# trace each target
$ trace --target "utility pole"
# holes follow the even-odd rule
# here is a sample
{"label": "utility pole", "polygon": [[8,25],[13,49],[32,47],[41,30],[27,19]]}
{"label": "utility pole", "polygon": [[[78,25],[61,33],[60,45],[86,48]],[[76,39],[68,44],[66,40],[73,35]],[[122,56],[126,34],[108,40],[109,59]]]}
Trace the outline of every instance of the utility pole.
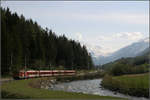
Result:
{"label": "utility pole", "polygon": [[88,71],[89,69],[89,60],[88,62]]}
{"label": "utility pole", "polygon": [[74,69],[73,66],[73,60],[71,64],[72,66],[72,71]]}
{"label": "utility pole", "polygon": [[51,70],[51,63],[49,63],[49,70]]}
{"label": "utility pole", "polygon": [[11,67],[12,65],[12,53],[11,55]]}
{"label": "utility pole", "polygon": [[11,55],[11,59],[10,57],[11,63],[9,69],[10,73],[11,71],[12,67],[11,69],[13,63],[12,58],[12,52]]}
{"label": "utility pole", "polygon": [[25,56],[25,71],[26,69],[26,54]]}

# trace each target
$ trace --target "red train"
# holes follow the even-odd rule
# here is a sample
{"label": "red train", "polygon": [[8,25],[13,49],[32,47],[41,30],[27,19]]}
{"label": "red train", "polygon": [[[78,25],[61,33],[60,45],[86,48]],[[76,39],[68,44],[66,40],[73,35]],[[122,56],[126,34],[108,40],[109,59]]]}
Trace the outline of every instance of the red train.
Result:
{"label": "red train", "polygon": [[22,71],[17,72],[19,73],[14,74],[13,78],[14,77],[16,79],[30,78],[39,77],[54,76],[70,76],[75,75],[76,71],[74,70],[38,70],[40,71],[34,70],[30,70],[26,71],[22,70]]}

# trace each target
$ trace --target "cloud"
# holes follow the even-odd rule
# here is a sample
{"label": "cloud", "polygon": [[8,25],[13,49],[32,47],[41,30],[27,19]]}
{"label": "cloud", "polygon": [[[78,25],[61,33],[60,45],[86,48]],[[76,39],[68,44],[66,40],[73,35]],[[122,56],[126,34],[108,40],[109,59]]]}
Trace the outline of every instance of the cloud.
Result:
{"label": "cloud", "polygon": [[102,47],[99,45],[94,45],[87,43],[85,43],[86,46],[89,53],[92,53],[92,56],[96,57],[103,56],[107,56],[112,52],[111,48],[106,48]]}
{"label": "cloud", "polygon": [[106,51],[113,52],[121,48],[131,44],[140,40],[144,39],[145,36],[140,32],[120,32],[122,33],[118,33],[105,36],[100,36],[96,39],[100,42],[98,43],[102,45],[100,46],[103,46],[103,51]]}
{"label": "cloud", "polygon": [[109,36],[100,36],[99,39],[101,41],[110,41],[118,39],[127,40],[137,41],[144,38],[144,35],[140,32],[124,32],[120,33],[117,33],[113,35]]}
{"label": "cloud", "polygon": [[74,33],[76,34],[76,38],[77,40],[81,41],[83,37],[81,33],[80,32],[76,32],[78,33]]}
{"label": "cloud", "polygon": [[98,39],[101,41],[108,41],[114,39],[112,37],[108,36],[100,36]]}
{"label": "cloud", "polygon": [[119,38],[131,40],[136,41],[141,39],[145,36],[140,32],[125,32],[123,33],[118,33],[115,35],[114,36],[114,37]]}
{"label": "cloud", "polygon": [[132,43],[140,40],[144,38],[144,37],[143,33],[139,32],[124,32],[116,33],[112,33],[109,35],[98,36],[93,38],[94,37],[83,37],[83,33],[82,35],[80,32],[76,32],[78,33],[75,33],[75,40],[78,40],[81,44],[82,45],[86,45],[87,49],[89,52],[93,52],[95,57],[102,56],[107,56],[113,52],[119,49]]}

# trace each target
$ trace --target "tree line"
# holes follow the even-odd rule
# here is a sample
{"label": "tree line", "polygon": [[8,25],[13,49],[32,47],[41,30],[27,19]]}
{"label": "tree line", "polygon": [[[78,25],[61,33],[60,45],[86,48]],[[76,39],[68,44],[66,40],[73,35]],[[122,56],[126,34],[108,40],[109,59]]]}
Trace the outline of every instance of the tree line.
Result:
{"label": "tree line", "polygon": [[91,56],[84,45],[83,46],[78,42],[74,40],[68,39],[65,35],[59,36],[56,35],[52,30],[48,29],[49,28],[44,29],[34,21],[31,19],[25,19],[24,15],[18,16],[18,14],[17,13],[13,13],[7,8],[8,9],[1,8],[1,37],[2,35],[1,42],[2,53],[1,58],[2,65],[1,67],[2,75],[9,74],[25,68],[27,66],[26,68],[29,69],[59,69],[57,68],[64,69],[90,69],[94,67]]}

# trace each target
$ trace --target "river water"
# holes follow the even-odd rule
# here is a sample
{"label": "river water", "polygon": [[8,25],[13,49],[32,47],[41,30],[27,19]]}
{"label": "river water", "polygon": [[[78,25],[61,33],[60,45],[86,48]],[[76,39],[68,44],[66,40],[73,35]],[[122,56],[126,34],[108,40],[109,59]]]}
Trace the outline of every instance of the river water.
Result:
{"label": "river water", "polygon": [[51,88],[49,89],[55,90],[59,90],[71,92],[79,92],[88,94],[92,94],[104,96],[111,96],[120,97],[127,98],[131,100],[149,100],[149,99],[142,97],[138,97],[130,96],[119,93],[115,93],[109,90],[105,89],[100,86],[100,84],[102,80],[103,79],[96,79],[92,80],[83,80],[75,81],[71,82],[61,83],[55,85]]}

